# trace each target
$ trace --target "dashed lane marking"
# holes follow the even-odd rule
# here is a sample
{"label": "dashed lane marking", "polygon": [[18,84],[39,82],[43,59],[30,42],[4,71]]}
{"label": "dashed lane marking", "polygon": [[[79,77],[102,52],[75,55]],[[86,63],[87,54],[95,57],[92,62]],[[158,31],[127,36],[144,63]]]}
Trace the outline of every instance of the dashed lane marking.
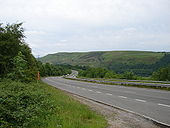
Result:
{"label": "dashed lane marking", "polygon": [[106,95],[110,95],[111,96],[113,94],[107,93],[106,94]]}
{"label": "dashed lane marking", "polygon": [[137,99],[134,100],[141,102],[147,102],[145,100]]}
{"label": "dashed lane marking", "polygon": [[124,98],[128,98],[127,97],[123,96],[118,96],[118,97],[126,99]]}
{"label": "dashed lane marking", "polygon": [[96,93],[100,93],[102,92],[96,91]]}
{"label": "dashed lane marking", "polygon": [[158,105],[166,107],[170,107],[170,105],[162,104],[159,103]]}

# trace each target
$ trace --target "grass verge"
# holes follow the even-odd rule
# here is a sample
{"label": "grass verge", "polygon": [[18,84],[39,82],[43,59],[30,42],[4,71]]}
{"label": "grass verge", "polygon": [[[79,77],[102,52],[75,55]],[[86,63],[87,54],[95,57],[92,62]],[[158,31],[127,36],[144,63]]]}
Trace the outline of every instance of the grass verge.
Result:
{"label": "grass verge", "polygon": [[74,100],[63,92],[42,82],[36,83],[29,83],[29,84],[7,80],[2,80],[0,83],[0,128],[9,128],[7,127],[14,128],[104,128],[108,125],[104,117],[93,111],[87,106],[79,103],[79,102]]}
{"label": "grass verge", "polygon": [[[52,95],[54,101],[54,105],[59,107],[60,109],[61,110],[57,113],[60,117],[60,125],[57,127],[66,128],[105,128],[107,125],[107,123],[103,116],[102,116],[95,112],[91,110],[90,109],[88,106],[81,104],[77,101],[74,100],[74,99],[67,95],[63,92],[55,88],[42,83],[47,91]],[[50,127],[48,128],[56,128],[56,119],[58,118],[51,118],[49,121]]]}

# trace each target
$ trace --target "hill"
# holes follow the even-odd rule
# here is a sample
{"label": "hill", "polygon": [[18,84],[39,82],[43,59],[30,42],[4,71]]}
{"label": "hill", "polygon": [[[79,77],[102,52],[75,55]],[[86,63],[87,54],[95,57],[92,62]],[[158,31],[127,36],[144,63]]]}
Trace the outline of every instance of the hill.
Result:
{"label": "hill", "polygon": [[164,65],[170,64],[170,56],[167,57],[168,53],[162,52],[139,51],[138,51],[98,51],[94,52],[79,52],[67,53],[61,52],[63,53],[50,54],[39,59],[43,62],[47,62],[55,64],[63,64],[76,65],[80,65],[94,67],[103,67],[114,71],[120,73],[127,71],[132,71],[138,75],[146,76],[150,75],[153,71],[162,66],[162,61],[165,61],[166,59],[166,63]]}

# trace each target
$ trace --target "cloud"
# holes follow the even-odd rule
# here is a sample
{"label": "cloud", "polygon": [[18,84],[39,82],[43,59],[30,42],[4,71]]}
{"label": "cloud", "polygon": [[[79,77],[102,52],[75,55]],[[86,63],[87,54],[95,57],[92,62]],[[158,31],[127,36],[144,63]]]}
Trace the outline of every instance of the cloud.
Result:
{"label": "cloud", "polygon": [[26,30],[26,41],[30,46],[33,50],[34,54],[39,54],[44,55],[51,52],[66,51],[81,51],[104,50],[138,49],[145,50],[155,50],[157,51],[165,49],[165,50],[170,51],[170,46],[169,48],[170,40],[170,0],[49,0],[31,0],[27,1],[23,0],[1,0],[0,9],[0,22],[8,22],[12,23],[18,21],[24,22],[24,27]]}
{"label": "cloud", "polygon": [[25,34],[28,35],[45,35],[47,33],[43,31],[31,30],[27,30],[29,31],[25,31]]}
{"label": "cloud", "polygon": [[67,42],[67,40],[60,40],[60,42]]}
{"label": "cloud", "polygon": [[[169,6],[170,4],[169,0],[142,0],[138,1],[134,0],[92,0],[94,1],[88,0],[49,0],[51,1],[45,0],[37,0],[35,1],[31,0],[27,1],[23,0],[6,0],[1,2],[1,7],[4,11],[0,12],[2,16],[12,15],[19,19],[28,20],[32,20],[36,21],[43,20],[40,22],[43,22],[53,20],[59,20],[59,22],[63,20],[67,20],[83,24],[92,25],[106,25],[110,24],[114,25],[129,24],[136,23],[147,22],[151,20],[157,19],[157,16],[169,16],[169,15],[166,10],[169,10]],[[163,17],[164,20],[167,17]]]}

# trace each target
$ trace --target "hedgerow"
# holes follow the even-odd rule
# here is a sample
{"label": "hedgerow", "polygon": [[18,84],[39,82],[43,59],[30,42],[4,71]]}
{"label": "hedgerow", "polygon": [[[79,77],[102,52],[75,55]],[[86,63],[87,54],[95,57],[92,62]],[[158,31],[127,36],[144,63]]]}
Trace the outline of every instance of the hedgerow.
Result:
{"label": "hedgerow", "polygon": [[36,128],[37,128],[37,126],[41,128],[43,127],[45,128],[47,124],[48,123],[41,120],[47,119],[54,113],[56,114],[58,107],[57,109],[54,105],[53,107],[53,102],[50,98],[50,94],[49,94],[41,87],[41,84],[31,83],[28,84],[9,80],[4,80],[0,82],[0,128],[30,128],[36,126]]}

